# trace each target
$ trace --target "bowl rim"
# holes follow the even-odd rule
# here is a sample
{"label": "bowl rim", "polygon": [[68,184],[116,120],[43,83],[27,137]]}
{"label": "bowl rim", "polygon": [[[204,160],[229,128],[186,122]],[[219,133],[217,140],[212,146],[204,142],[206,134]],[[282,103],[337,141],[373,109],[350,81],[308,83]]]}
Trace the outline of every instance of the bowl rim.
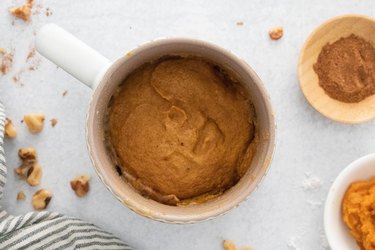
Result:
{"label": "bowl rim", "polygon": [[352,18],[359,18],[375,23],[375,18],[366,15],[360,14],[342,14],[344,15],[339,15],[328,19],[319,24],[317,27],[315,27],[304,41],[302,46],[300,50],[297,65],[297,71],[299,86],[302,92],[304,97],[309,104],[319,113],[325,117],[331,120],[342,123],[347,124],[352,124],[365,123],[375,119],[375,114],[371,117],[364,119],[353,121],[346,120],[339,117],[332,117],[318,109],[310,100],[306,95],[302,86],[301,75],[302,77],[302,67],[301,67],[305,54],[307,48],[309,43],[316,35],[319,31],[327,25],[333,22],[337,21],[341,19]]}
{"label": "bowl rim", "polygon": [[[329,244],[332,249],[342,249],[342,246],[339,248],[336,246],[341,239],[337,239],[337,234],[335,234],[334,225],[335,219],[334,215],[338,215],[337,214],[338,197],[340,201],[339,203],[340,213],[340,220],[342,223],[341,214],[341,205],[343,197],[348,187],[352,182],[356,181],[360,181],[360,179],[355,179],[355,175],[352,174],[361,168],[367,166],[366,164],[373,163],[375,164],[375,153],[372,153],[361,157],[352,162],[339,173],[332,184],[330,188],[325,202],[324,211],[324,230]],[[351,183],[347,183],[347,178],[352,175]],[[344,184],[346,186],[344,190],[343,188]],[[348,248],[348,250],[353,250],[352,248]],[[354,238],[352,242],[355,242]]]}
{"label": "bowl rim", "polygon": [[[262,81],[252,68],[243,60],[230,51],[208,42],[190,38],[173,37],[169,38],[161,38],[144,43],[135,49],[131,50],[132,57],[143,50],[158,45],[176,43],[191,44],[205,46],[217,51],[237,62],[251,77],[261,96],[264,105],[267,111],[267,117],[269,124],[270,133],[268,146],[265,150],[265,160],[259,163],[263,164],[261,176],[256,178],[255,187],[245,194],[241,194],[237,202],[233,202],[234,204],[218,207],[207,212],[186,218],[182,218],[177,215],[171,214],[151,212],[147,207],[140,206],[133,200],[127,199],[123,199],[109,181],[104,178],[101,167],[99,167],[100,163],[94,154],[94,150],[92,146],[94,132],[90,123],[94,116],[96,103],[95,96],[99,95],[97,90],[101,88],[103,84],[103,80],[101,80],[94,92],[89,108],[86,119],[86,142],[90,159],[98,176],[106,187],[121,203],[140,215],[161,222],[183,224],[209,220],[224,214],[231,210],[249,197],[250,193],[256,190],[261,182],[267,174],[273,158],[276,146],[276,130],[275,117],[269,95]],[[121,60],[128,60],[127,55],[125,55],[114,61],[102,79],[105,79],[107,73],[110,72],[114,65]]]}

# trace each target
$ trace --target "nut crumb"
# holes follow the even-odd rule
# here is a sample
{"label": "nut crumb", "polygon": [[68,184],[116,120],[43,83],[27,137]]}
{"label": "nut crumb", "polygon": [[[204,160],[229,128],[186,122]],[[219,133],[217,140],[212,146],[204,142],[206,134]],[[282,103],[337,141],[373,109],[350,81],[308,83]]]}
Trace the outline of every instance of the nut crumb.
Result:
{"label": "nut crumb", "polygon": [[65,90],[62,95],[64,97],[69,93],[67,92],[69,91]]}
{"label": "nut crumb", "polygon": [[235,250],[237,249],[234,243],[232,242],[234,241],[228,240],[224,240],[223,242],[223,246],[224,250]]}
{"label": "nut crumb", "polygon": [[0,73],[3,75],[7,74],[10,70],[13,64],[13,60],[14,54],[13,52],[5,52],[4,54],[2,53],[1,52],[2,58],[0,65]]}
{"label": "nut crumb", "polygon": [[82,197],[86,195],[88,193],[90,186],[89,188],[89,183],[90,177],[86,175],[87,176],[79,176],[75,177],[71,182],[70,180],[70,185],[72,189],[78,197]]}
{"label": "nut crumb", "polygon": [[283,34],[283,28],[280,26],[272,28],[269,32],[269,37],[273,40],[280,40],[278,39],[282,38]]}
{"label": "nut crumb", "polygon": [[13,124],[11,119],[7,118],[6,117],[5,124],[5,136],[8,138],[12,139],[16,137],[17,136],[17,132]]}
{"label": "nut crumb", "polygon": [[17,200],[25,200],[26,196],[24,192],[22,191],[21,191],[17,193]]}
{"label": "nut crumb", "polygon": [[42,190],[39,190],[33,195],[32,200],[32,204],[33,208],[37,210],[41,210],[46,209],[52,198],[52,193],[49,191],[45,189],[40,189]]}
{"label": "nut crumb", "polygon": [[236,22],[236,25],[239,26],[243,26],[244,24],[244,22],[243,21],[240,21]]}
{"label": "nut crumb", "polygon": [[58,120],[54,118],[50,120],[52,128],[53,127],[55,127],[57,125],[58,121]]}
{"label": "nut crumb", "polygon": [[44,122],[45,118],[44,114],[40,113],[30,113],[32,114],[28,114],[24,115],[24,120],[30,132],[34,134],[34,133],[38,133],[42,131],[44,126]]}
{"label": "nut crumb", "polygon": [[32,48],[28,54],[26,60],[27,61],[28,61],[32,58],[33,58],[36,52],[36,49],[34,48]]}
{"label": "nut crumb", "polygon": [[50,8],[46,8],[45,13],[46,16],[48,16],[52,15],[52,10],[51,12]]}
{"label": "nut crumb", "polygon": [[23,5],[10,8],[9,11],[11,14],[12,15],[25,21],[29,21],[30,19],[31,11],[33,4],[33,0],[27,0],[27,2]]}
{"label": "nut crumb", "polygon": [[0,46],[0,54],[3,55],[6,53],[6,49],[5,48],[1,48]]}

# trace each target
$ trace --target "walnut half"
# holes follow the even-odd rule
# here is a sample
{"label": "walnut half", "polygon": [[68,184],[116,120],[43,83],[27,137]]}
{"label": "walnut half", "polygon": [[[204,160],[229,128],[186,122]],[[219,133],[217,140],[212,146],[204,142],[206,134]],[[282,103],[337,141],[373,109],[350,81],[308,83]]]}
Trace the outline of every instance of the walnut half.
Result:
{"label": "walnut half", "polygon": [[90,187],[89,184],[90,177],[86,175],[87,176],[79,176],[75,177],[71,182],[70,180],[70,185],[72,189],[78,197],[82,197],[86,195],[88,192]]}
{"label": "walnut half", "polygon": [[46,209],[49,203],[52,198],[52,193],[49,191],[45,189],[40,189],[42,190],[39,190],[33,195],[32,200],[32,205],[34,209],[39,210],[41,210]]}

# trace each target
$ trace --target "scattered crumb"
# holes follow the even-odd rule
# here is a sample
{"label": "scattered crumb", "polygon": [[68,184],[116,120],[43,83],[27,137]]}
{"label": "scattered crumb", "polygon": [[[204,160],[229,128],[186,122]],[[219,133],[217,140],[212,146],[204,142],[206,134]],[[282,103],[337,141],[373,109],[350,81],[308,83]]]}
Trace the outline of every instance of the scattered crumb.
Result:
{"label": "scattered crumb", "polygon": [[48,16],[52,15],[52,10],[51,12],[50,8],[46,8],[45,13],[46,16]]}
{"label": "scattered crumb", "polygon": [[27,61],[28,61],[32,58],[33,58],[36,52],[36,49],[34,48],[32,48],[28,54],[26,60]]}
{"label": "scattered crumb", "polygon": [[243,21],[240,21],[236,22],[236,25],[239,26],[243,26],[244,24],[244,22]]}
{"label": "scattered crumb", "polygon": [[70,180],[70,185],[72,189],[78,197],[82,197],[86,195],[88,192],[90,188],[89,184],[90,176],[84,175],[86,176],[79,176],[75,177],[71,182]]}
{"label": "scattered crumb", "polygon": [[30,20],[31,10],[33,6],[33,0],[27,0],[27,2],[23,5],[15,7],[10,8],[9,11],[11,14],[12,15],[25,21],[29,21]]}
{"label": "scattered crumb", "polygon": [[13,124],[11,119],[7,118],[6,118],[5,122],[4,133],[7,138],[13,139],[17,136],[17,132]]}
{"label": "scattered crumb", "polygon": [[38,58],[33,58],[32,62],[29,63],[31,64],[28,68],[28,70],[33,71],[39,68],[39,65],[41,61],[40,57],[36,57]]}
{"label": "scattered crumb", "polygon": [[224,240],[223,242],[223,246],[224,250],[235,250],[237,249],[234,243],[230,240]]}
{"label": "scattered crumb", "polygon": [[69,91],[65,90],[62,95],[64,97],[69,93],[67,92]]}
{"label": "scattered crumb", "polygon": [[273,40],[280,40],[278,39],[282,38],[283,34],[283,28],[280,26],[272,28],[269,32],[269,37]]}
{"label": "scattered crumb", "polygon": [[311,177],[307,176],[309,178],[307,178],[303,181],[302,186],[305,191],[312,190],[316,190],[320,188],[322,184],[321,180],[318,177],[314,176]]}
{"label": "scattered crumb", "polygon": [[2,54],[2,59],[0,65],[0,73],[3,75],[7,74],[10,70],[13,64],[13,60],[14,54],[13,52],[4,52],[6,53]]}
{"label": "scattered crumb", "polygon": [[20,122],[21,123],[23,123],[24,122],[23,118]]}
{"label": "scattered crumb", "polygon": [[21,191],[17,193],[17,200],[25,200],[26,196],[24,192],[22,191]]}
{"label": "scattered crumb", "polygon": [[37,4],[34,9],[34,12],[32,14],[36,15],[40,14],[42,7],[42,5],[41,4]]}
{"label": "scattered crumb", "polygon": [[0,54],[3,55],[6,53],[6,49],[5,48],[1,48],[0,46]]}
{"label": "scattered crumb", "polygon": [[53,127],[55,127],[57,125],[58,121],[58,120],[54,118],[50,120],[52,128]]}
{"label": "scattered crumb", "polygon": [[17,71],[19,72],[15,74],[12,78],[13,81],[16,85],[23,86],[23,85],[22,81],[21,76],[23,72],[23,70],[19,70],[21,71]]}
{"label": "scattered crumb", "polygon": [[42,131],[43,130],[45,117],[44,114],[40,113],[32,113],[24,115],[24,120],[30,132],[34,134],[34,133],[38,133]]}

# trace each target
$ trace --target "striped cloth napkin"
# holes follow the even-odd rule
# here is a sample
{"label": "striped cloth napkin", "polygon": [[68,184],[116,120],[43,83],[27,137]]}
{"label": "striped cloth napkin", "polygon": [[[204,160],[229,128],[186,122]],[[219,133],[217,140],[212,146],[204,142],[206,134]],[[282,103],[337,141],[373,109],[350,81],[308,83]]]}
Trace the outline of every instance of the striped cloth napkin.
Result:
{"label": "striped cloth napkin", "polygon": [[[26,249],[111,249],[122,249],[126,250],[133,249],[118,238],[90,223],[84,222],[78,219],[62,215],[55,212],[30,212],[24,215],[18,216],[9,215],[0,205],[0,250],[15,249],[19,250]],[[5,159],[3,146],[4,140],[4,129],[5,115],[3,106],[0,102],[0,202],[2,198],[6,179],[7,168],[6,170]]]}

